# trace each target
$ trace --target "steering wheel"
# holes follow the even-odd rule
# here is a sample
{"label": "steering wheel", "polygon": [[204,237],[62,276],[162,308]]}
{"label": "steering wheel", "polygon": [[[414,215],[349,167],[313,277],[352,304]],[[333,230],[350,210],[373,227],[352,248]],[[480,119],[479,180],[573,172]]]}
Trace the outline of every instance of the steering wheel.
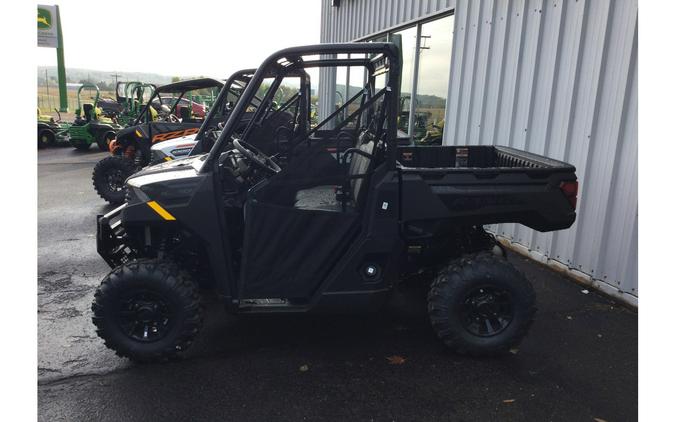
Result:
{"label": "steering wheel", "polygon": [[258,149],[252,145],[240,140],[234,139],[232,142],[236,150],[238,151],[247,158],[255,165],[272,174],[280,173],[281,169],[273,160]]}

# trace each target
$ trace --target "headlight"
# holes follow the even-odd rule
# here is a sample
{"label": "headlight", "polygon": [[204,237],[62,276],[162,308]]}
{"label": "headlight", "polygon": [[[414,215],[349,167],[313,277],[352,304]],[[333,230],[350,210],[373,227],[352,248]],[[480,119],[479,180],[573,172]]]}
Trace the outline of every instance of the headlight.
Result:
{"label": "headlight", "polygon": [[166,154],[165,154],[160,150],[152,149],[151,152],[151,157],[150,164],[153,165],[160,163],[164,161],[165,161]]}

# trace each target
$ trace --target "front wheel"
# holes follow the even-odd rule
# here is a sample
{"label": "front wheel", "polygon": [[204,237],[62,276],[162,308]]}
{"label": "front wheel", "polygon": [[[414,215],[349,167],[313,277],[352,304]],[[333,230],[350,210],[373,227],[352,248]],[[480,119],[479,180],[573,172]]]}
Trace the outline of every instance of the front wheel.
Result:
{"label": "front wheel", "polygon": [[171,262],[152,260],[144,260],[125,264],[114,269],[105,277],[96,292],[92,307],[93,315],[92,320],[97,329],[97,333],[104,341],[106,346],[116,352],[119,356],[142,362],[156,362],[175,357],[190,346],[200,330],[202,322],[202,311],[197,286]]}
{"label": "front wheel", "polygon": [[428,294],[428,311],[432,326],[439,338],[452,350],[459,353],[477,356],[491,356],[504,354],[517,345],[526,334],[535,314],[535,293],[529,281],[508,261],[489,252],[484,252],[466,256],[451,263],[439,272]]}
{"label": "front wheel", "polygon": [[111,156],[105,158],[97,163],[94,169],[92,177],[93,184],[96,191],[103,199],[114,205],[120,204],[124,202],[126,193],[125,186],[125,180],[136,171],[136,167],[131,159],[121,156]]}

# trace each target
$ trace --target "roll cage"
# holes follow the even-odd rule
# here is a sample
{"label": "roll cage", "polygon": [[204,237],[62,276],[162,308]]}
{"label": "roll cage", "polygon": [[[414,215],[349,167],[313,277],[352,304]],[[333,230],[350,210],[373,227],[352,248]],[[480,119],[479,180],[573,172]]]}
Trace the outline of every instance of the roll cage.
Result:
{"label": "roll cage", "polygon": [[[265,123],[265,129],[274,130],[273,140],[265,139],[260,147],[268,151],[279,152],[278,138],[279,132],[286,127],[278,121],[284,119],[283,113],[293,111],[290,119],[303,129],[308,127],[310,123],[309,115],[310,103],[310,77],[305,71],[295,71],[285,75],[299,78],[301,82],[298,92],[285,99],[279,105],[274,101],[275,95],[283,92],[277,83],[272,84],[262,97],[255,93],[246,107],[235,128],[235,132],[241,137],[244,132],[248,135],[252,129],[261,128]],[[256,73],[256,69],[245,69],[234,73],[230,76],[204,121],[196,137],[197,143],[189,155],[199,155],[211,150],[210,145],[206,145],[207,141],[206,133],[225,121],[224,117],[231,117],[231,114],[241,100],[243,94]],[[265,79],[277,77],[277,71],[266,74]]]}
{"label": "roll cage", "polygon": [[177,94],[170,109],[172,115],[175,111],[180,101],[187,92],[203,89],[216,88],[220,89],[224,86],[223,82],[210,78],[195,79],[182,81],[160,86],[156,88],[152,96],[144,106],[142,111],[132,124],[132,126],[142,123],[143,121],[150,122],[151,118],[150,107],[155,99],[159,100],[161,105],[162,94]]}
{"label": "roll cage", "polygon": [[[195,138],[197,143],[189,155],[196,155],[208,151],[210,148],[205,147],[204,142],[206,131],[211,130],[219,123],[215,121],[217,117],[222,117],[231,110],[227,110],[227,106],[234,106],[238,101],[246,87],[250,81],[256,69],[243,69],[233,73],[225,82],[216,99],[213,106],[205,118]],[[228,101],[229,96],[233,98],[232,102]]]}
{"label": "roll cage", "polygon": [[[280,85],[284,77],[302,72],[306,69],[349,66],[363,66],[367,71],[367,81],[364,91],[375,92],[375,77],[387,73],[387,80],[384,88],[363,102],[357,111],[362,111],[380,97],[387,97],[391,100],[385,102],[387,109],[385,114],[387,121],[382,123],[386,131],[382,134],[386,143],[388,168],[394,169],[396,160],[395,148],[397,136],[396,119],[400,86],[400,51],[393,43],[343,43],[341,44],[321,44],[289,48],[281,50],[266,59],[252,77],[219,136],[200,171],[207,172],[213,167],[221,153],[228,149],[240,121],[266,78],[274,77],[274,80],[253,117],[241,134],[241,139],[245,141],[255,125],[261,123],[268,115],[275,91]],[[296,145],[304,141],[310,141],[329,120],[341,113],[356,100],[363,91],[350,99],[337,110],[312,129],[307,126],[298,131],[299,137],[292,141]],[[303,105],[299,114],[306,115],[308,119],[299,119],[298,124],[309,122],[310,108]],[[330,132],[339,136],[339,130],[351,120],[346,119]],[[356,59],[350,55],[364,55]],[[347,54],[346,58],[338,57]],[[309,83],[308,77],[305,83]]]}

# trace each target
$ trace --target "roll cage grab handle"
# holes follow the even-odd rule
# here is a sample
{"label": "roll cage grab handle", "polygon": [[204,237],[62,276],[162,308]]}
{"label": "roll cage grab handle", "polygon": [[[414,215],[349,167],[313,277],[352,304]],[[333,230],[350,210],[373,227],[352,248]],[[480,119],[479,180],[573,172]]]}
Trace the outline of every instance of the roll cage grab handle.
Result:
{"label": "roll cage grab handle", "polygon": [[[300,67],[319,67],[325,66],[348,65],[354,66],[359,65],[369,67],[385,58],[389,61],[387,85],[384,89],[387,95],[397,99],[400,91],[400,74],[401,58],[399,48],[393,43],[376,43],[354,43],[320,44],[288,48],[279,51],[268,57],[256,71],[233,110],[222,131],[212,148],[200,170],[203,174],[209,172],[231,137],[234,133],[237,123],[243,115],[248,105],[257,92],[265,77],[269,75],[271,70],[277,69],[281,71],[296,64]],[[386,140],[388,153],[387,164],[390,169],[395,168],[396,129],[397,101],[387,101],[388,112],[387,116],[389,120],[386,129]],[[355,54],[376,55],[372,58],[350,59],[337,59],[333,58],[314,60],[303,62],[301,56],[316,55],[337,55],[339,54]],[[290,66],[284,63],[290,61]]]}

